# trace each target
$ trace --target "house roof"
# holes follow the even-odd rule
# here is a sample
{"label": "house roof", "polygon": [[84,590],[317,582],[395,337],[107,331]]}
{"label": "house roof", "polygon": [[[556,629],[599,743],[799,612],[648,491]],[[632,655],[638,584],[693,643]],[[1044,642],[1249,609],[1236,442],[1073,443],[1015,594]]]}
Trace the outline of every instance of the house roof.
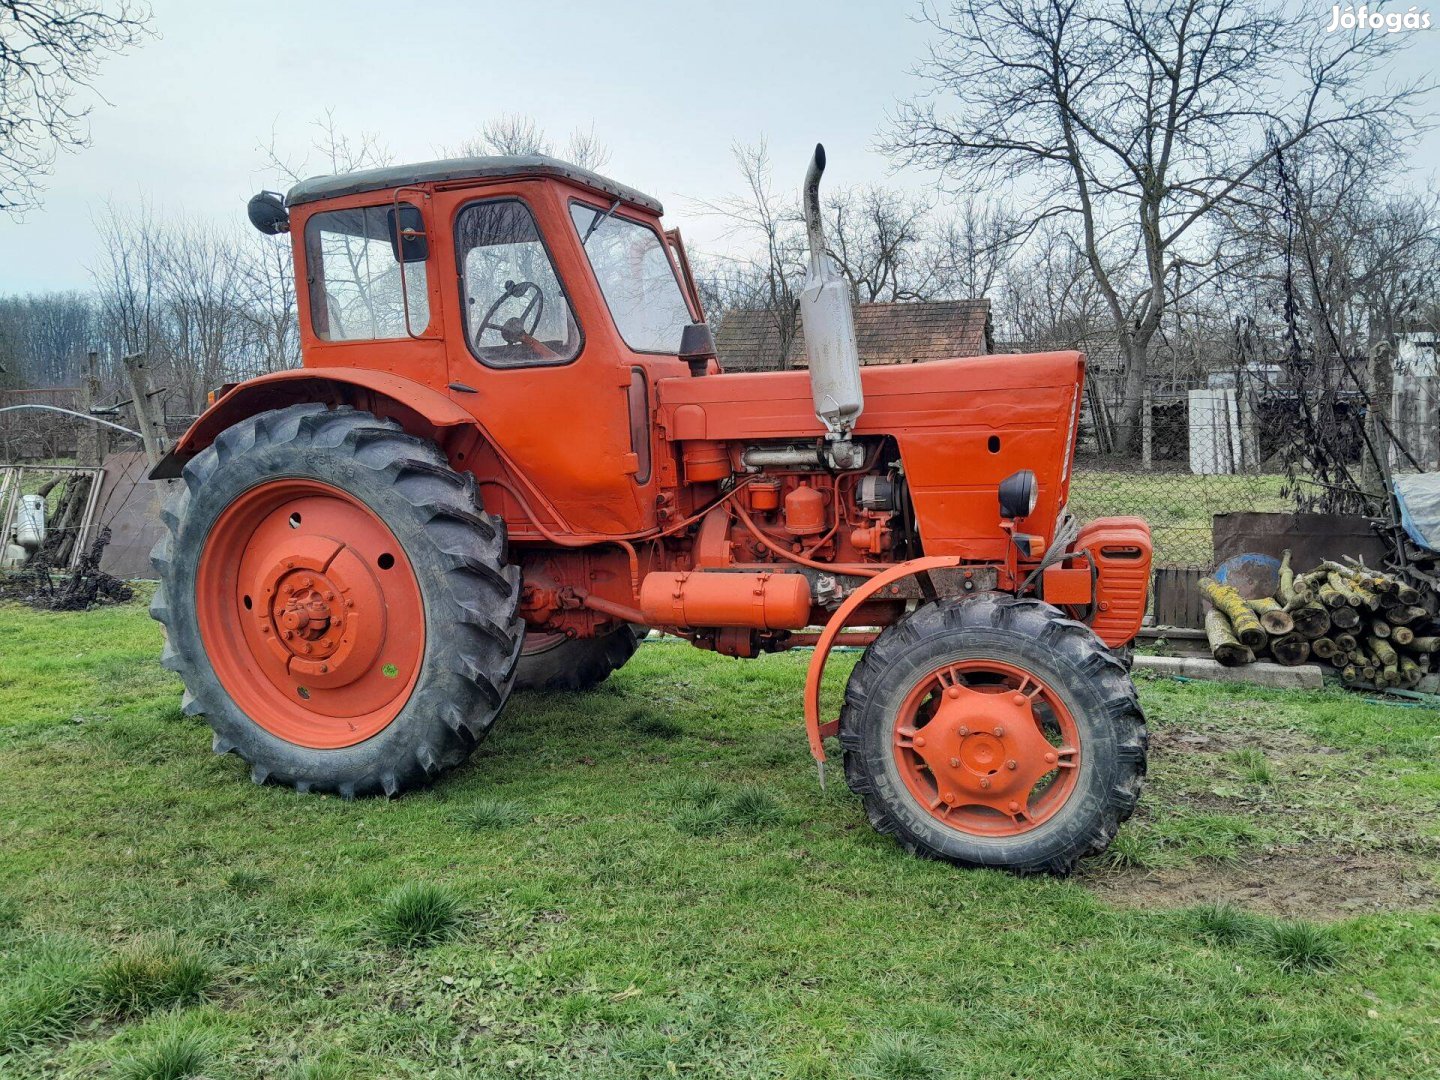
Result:
{"label": "house roof", "polygon": [[1124,370],[1124,358],[1118,343],[1114,340],[1096,339],[1049,338],[1039,341],[1010,341],[997,343],[995,351],[999,353],[1023,353],[1044,352],[1059,349],[1074,349],[1085,353],[1088,370],[1093,373],[1101,372],[1108,373],[1118,372]]}
{"label": "house roof", "polygon": [[548,177],[565,179],[627,204],[659,214],[664,212],[658,200],[591,171],[545,155],[466,157],[384,167],[305,179],[293,186],[285,197],[286,206],[292,206],[322,199],[416,184],[455,180],[521,177]]}
{"label": "house roof", "polygon": [[[989,302],[988,298],[947,301],[858,304],[854,309],[856,334],[862,365],[893,364],[989,354],[992,350]],[[781,364],[779,329],[771,313],[762,309],[735,309],[723,315],[715,338],[721,363],[728,371],[750,371],[809,366],[802,328],[797,326],[797,337],[791,344],[786,364]]]}

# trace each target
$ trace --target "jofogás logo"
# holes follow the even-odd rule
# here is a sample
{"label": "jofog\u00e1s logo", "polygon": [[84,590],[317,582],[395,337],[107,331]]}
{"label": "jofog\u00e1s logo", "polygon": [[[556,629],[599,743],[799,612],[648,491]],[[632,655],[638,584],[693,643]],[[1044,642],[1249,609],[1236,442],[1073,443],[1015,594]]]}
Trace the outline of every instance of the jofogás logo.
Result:
{"label": "jofog\u00e1s logo", "polygon": [[1356,29],[1377,31],[1382,30],[1390,33],[1431,28],[1432,20],[1429,11],[1421,11],[1414,5],[1405,12],[1384,12],[1372,9],[1363,4],[1357,8],[1347,5],[1343,10],[1339,5],[1333,5],[1330,24],[1325,28],[1327,33]]}

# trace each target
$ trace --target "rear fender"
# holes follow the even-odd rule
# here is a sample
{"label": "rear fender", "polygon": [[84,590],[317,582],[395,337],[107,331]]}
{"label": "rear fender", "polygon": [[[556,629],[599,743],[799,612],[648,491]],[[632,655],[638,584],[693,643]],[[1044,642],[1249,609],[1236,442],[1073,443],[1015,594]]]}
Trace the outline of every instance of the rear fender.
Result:
{"label": "rear fender", "polygon": [[386,372],[353,368],[303,368],[266,375],[237,385],[223,394],[193,424],[150,474],[152,479],[179,478],[187,461],[210,445],[222,431],[256,414],[306,402],[319,402],[333,406],[351,406],[397,422],[409,434],[435,442],[448,456],[452,465],[460,469],[484,434],[475,416],[447,397],[422,383]]}

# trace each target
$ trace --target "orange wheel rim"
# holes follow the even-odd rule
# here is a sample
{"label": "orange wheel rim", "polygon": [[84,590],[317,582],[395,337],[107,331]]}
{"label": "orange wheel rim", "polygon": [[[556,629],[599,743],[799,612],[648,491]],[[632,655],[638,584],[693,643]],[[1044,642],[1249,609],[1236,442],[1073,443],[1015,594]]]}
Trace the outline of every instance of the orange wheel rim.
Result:
{"label": "orange wheel rim", "polygon": [[967,833],[990,836],[1010,836],[1027,832],[1053,817],[1074,791],[1081,757],[1078,731],[1071,712],[1053,688],[1033,674],[1001,661],[971,658],[941,666],[920,679],[904,699],[896,717],[892,746],[900,775],[913,797],[941,822]]}
{"label": "orange wheel rim", "polygon": [[314,480],[292,478],[266,482],[243,493],[216,520],[200,556],[195,585],[198,626],[211,664],[227,694],[252,721],[280,739],[309,748],[330,749],[359,744],[384,729],[401,712],[417,681],[426,645],[423,603],[414,570],[393,533],[367,505],[344,491]]}

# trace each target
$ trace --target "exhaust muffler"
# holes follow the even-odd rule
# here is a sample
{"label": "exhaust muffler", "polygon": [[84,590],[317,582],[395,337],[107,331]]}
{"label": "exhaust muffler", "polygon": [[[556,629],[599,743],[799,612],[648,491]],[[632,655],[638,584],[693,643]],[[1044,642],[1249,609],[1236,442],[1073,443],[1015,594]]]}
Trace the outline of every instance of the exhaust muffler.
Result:
{"label": "exhaust muffler", "polygon": [[817,145],[803,185],[803,207],[809,246],[809,265],[799,300],[799,305],[807,348],[815,414],[826,428],[831,464],[837,468],[856,468],[864,455],[850,438],[853,427],[864,406],[850,286],[827,251],[819,199],[819,184],[827,161],[823,145]]}

